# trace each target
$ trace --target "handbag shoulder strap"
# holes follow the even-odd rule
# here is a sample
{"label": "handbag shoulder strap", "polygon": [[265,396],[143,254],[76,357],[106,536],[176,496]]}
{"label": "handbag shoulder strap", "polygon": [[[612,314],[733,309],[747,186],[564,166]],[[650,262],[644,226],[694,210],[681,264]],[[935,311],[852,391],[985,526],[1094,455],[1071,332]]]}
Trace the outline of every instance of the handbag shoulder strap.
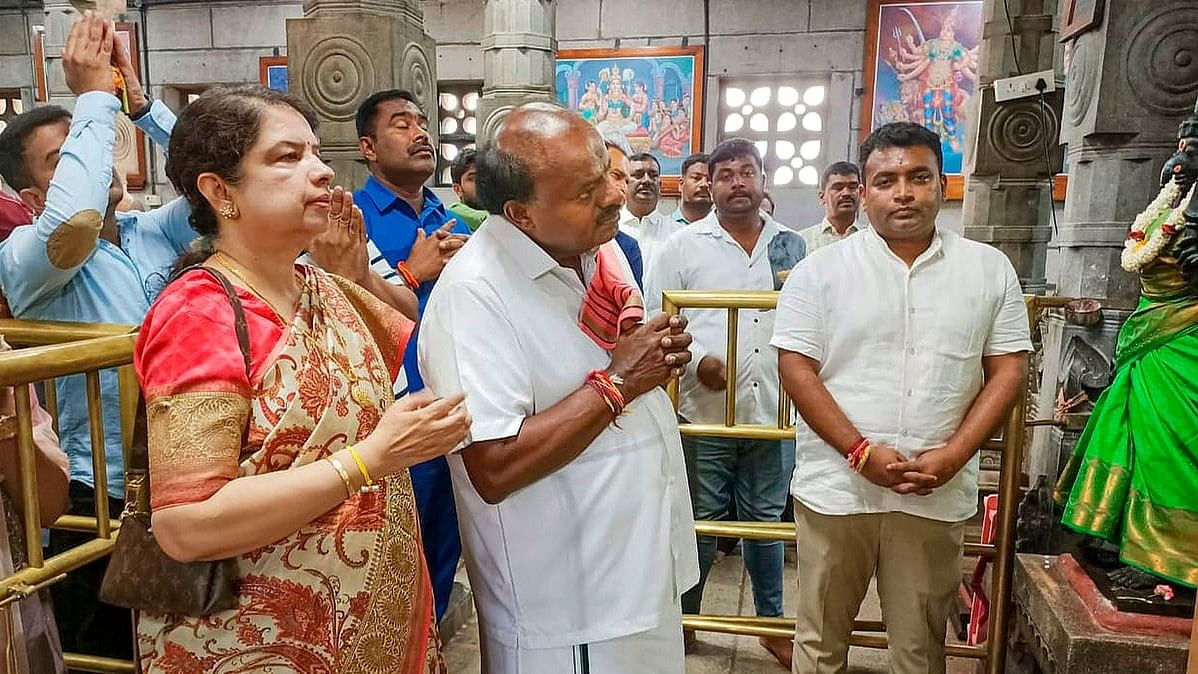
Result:
{"label": "handbag shoulder strap", "polygon": [[[181,270],[170,280],[173,281],[189,271],[195,269],[206,271],[219,283],[230,301],[234,314],[234,328],[243,360],[247,378],[250,377],[252,366],[248,328],[243,305],[237,296],[235,289],[227,277],[217,269],[201,265],[192,265]],[[144,476],[141,482],[148,483],[148,432],[144,399],[139,408],[135,423],[133,440],[126,468],[127,475],[139,474]]]}

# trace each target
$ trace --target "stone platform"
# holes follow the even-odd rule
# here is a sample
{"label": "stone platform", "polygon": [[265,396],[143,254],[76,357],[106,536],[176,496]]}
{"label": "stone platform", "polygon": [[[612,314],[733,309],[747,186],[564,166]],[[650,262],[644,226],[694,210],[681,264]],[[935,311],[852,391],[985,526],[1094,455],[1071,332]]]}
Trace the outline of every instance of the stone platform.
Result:
{"label": "stone platform", "polygon": [[[1036,555],[1018,555],[1013,582],[1014,613],[1012,641],[1007,670],[1011,674],[1180,674],[1185,672],[1189,638],[1176,632],[1175,619],[1120,616],[1096,591],[1085,602],[1071,582],[1068,563],[1062,563],[1061,558]],[[1129,625],[1138,622],[1140,632],[1112,631],[1101,623]]]}

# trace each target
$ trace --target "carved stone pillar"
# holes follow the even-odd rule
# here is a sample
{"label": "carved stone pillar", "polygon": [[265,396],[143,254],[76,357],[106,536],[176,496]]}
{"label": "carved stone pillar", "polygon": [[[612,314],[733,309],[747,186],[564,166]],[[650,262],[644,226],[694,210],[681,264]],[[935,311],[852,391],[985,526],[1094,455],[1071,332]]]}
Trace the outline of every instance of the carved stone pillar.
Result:
{"label": "carved stone pillar", "polygon": [[287,42],[289,65],[289,89],[313,107],[321,121],[320,133],[323,157],[337,172],[337,182],[353,190],[364,182],[368,172],[361,160],[354,115],[362,101],[375,92],[388,89],[404,89],[412,93],[429,119],[435,144],[438,113],[435,65],[435,42],[424,30],[423,16],[417,0],[307,0],[304,4],[304,18],[287,20]]}
{"label": "carved stone pillar", "polygon": [[1198,90],[1198,5],[1191,0],[1161,0],[1150,3],[1107,3],[1102,24],[1067,42],[1067,76],[1061,137],[1068,144],[1069,178],[1063,223],[1052,243],[1060,249],[1059,274],[1055,280],[1060,296],[1099,298],[1104,306],[1102,320],[1093,326],[1073,325],[1059,317],[1046,323],[1039,405],[1042,419],[1063,403],[1077,420],[1064,428],[1037,432],[1026,464],[1033,480],[1040,474],[1055,482],[1062,458],[1071,454],[1081,426],[1109,377],[1117,334],[1139,294],[1138,277],[1121,269],[1120,255],[1130,224],[1158,193],[1161,167],[1177,147],[1177,124],[1190,110]]}
{"label": "carved stone pillar", "polygon": [[996,103],[991,83],[996,79],[1054,68],[1055,34],[1053,23],[1057,0],[1007,0],[1013,20],[1014,34],[1008,24],[1003,0],[987,0],[984,4],[985,28],[979,50],[979,97],[971,111],[970,140],[965,164],[966,184],[963,206],[964,236],[995,245],[1011,259],[1026,293],[1041,294],[1045,291],[1045,259],[1051,231],[1051,179],[1060,169],[1063,155],[1058,142],[1061,99],[1060,92],[1047,93],[1042,111],[1039,97]]}
{"label": "carved stone pillar", "polygon": [[484,82],[479,106],[480,140],[490,137],[502,117],[514,107],[531,101],[549,101],[554,99],[556,39],[556,0],[485,0],[484,32],[481,44],[484,68]]}
{"label": "carved stone pillar", "polygon": [[1062,295],[1104,298],[1130,303],[1138,297],[1138,279],[1120,268],[1120,252],[1130,223],[1158,192],[1160,167],[1176,148],[1177,122],[1190,111],[1198,88],[1198,5],[1190,0],[1160,0],[1149,3],[1107,3],[1102,25],[1070,41],[1062,139],[1069,144],[1070,177],[1063,224],[1055,244],[1060,247],[1061,262],[1057,288]]}

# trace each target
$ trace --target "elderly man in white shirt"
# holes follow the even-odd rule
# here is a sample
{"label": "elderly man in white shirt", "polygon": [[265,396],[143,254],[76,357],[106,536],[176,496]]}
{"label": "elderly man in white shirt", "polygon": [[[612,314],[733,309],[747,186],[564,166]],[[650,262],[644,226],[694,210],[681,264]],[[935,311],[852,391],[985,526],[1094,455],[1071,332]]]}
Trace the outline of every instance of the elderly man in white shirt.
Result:
{"label": "elderly man in white shirt", "polygon": [[846,161],[840,161],[832,164],[825,169],[821,177],[821,187],[818,197],[825,210],[825,217],[821,222],[801,230],[800,234],[804,240],[809,254],[820,248],[842,240],[859,230],[856,223],[861,201],[860,171],[856,165]]}
{"label": "elderly man in white shirt", "polygon": [[944,673],[946,624],[961,578],[959,565],[965,521],[977,512],[978,449],[1007,416],[1025,384],[1030,338],[1025,307],[1015,269],[999,250],[937,228],[936,219],[944,192],[942,149],[937,135],[917,125],[899,122],[878,128],[861,146],[865,210],[873,228],[813,254],[790,275],[780,295],[774,336],[783,382],[800,415],[792,493],[795,498],[799,576],[794,671],[806,674],[844,673],[854,617],[874,575],[889,639],[891,671],[900,674]]}
{"label": "elderly man in white shirt", "polygon": [[621,213],[620,229],[637,240],[642,252],[645,276],[649,276],[652,268],[652,261],[656,253],[670,236],[685,226],[666,215],[657,211],[661,186],[659,161],[652,155],[645,152],[629,157],[630,169],[626,204]]}
{"label": "elderly man in white shirt", "polygon": [[467,566],[478,611],[483,670],[489,674],[556,674],[579,672],[684,674],[680,595],[698,580],[694,530],[681,445],[672,405],[661,387],[690,361],[685,318],[660,315],[641,325],[636,319],[644,313],[627,261],[614,241],[623,191],[608,174],[609,157],[597,132],[580,115],[548,104],[532,104],[513,110],[477,159],[477,194],[493,215],[444,269],[427,305],[420,334],[420,364],[429,388],[440,397],[464,391],[473,423],[466,446],[449,458]]}
{"label": "elderly man in white shirt", "polygon": [[[765,185],[761,159],[751,141],[733,138],[718,145],[708,158],[715,209],[706,217],[678,232],[662,247],[647,278],[647,298],[651,307],[660,306],[663,290],[775,290],[781,286],[779,278],[805,256],[800,236],[759,211]],[[684,438],[696,520],[723,520],[734,498],[738,519],[777,523],[786,505],[790,466],[779,441],[694,437]],[[685,310],[692,336],[693,367],[687,368],[680,382],[680,416],[692,423],[723,423],[725,416],[727,314],[726,310]],[[773,331],[774,311],[741,310],[738,315],[737,423],[776,424],[778,411],[778,363],[768,343]],[[771,617],[782,616],[784,550],[781,542],[744,540],[744,561],[751,578],[757,615]],[[684,613],[699,613],[705,578],[716,556],[716,538],[705,536],[699,538],[700,584],[683,598]],[[791,644],[786,638],[762,638],[762,644],[784,664],[789,664]]]}

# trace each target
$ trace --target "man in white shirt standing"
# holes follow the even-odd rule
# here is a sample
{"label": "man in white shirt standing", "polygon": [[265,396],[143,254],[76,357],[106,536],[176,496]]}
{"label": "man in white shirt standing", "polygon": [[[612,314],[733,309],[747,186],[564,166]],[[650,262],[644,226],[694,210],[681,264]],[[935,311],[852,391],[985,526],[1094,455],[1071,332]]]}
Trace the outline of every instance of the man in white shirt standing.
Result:
{"label": "man in white shirt standing", "polygon": [[799,232],[806,244],[808,253],[841,240],[858,231],[856,223],[861,202],[862,190],[860,182],[860,169],[850,162],[842,161],[831,164],[826,168],[821,177],[821,189],[818,195],[820,202],[825,207],[825,218],[818,224],[805,228]]}
{"label": "man in white shirt standing", "polygon": [[650,273],[652,260],[656,252],[673,233],[684,226],[656,210],[660,196],[661,181],[659,161],[651,154],[642,153],[629,157],[630,173],[628,179],[628,193],[625,207],[621,213],[620,229],[636,239],[640,246],[646,276]]}
{"label": "man in white shirt standing", "polygon": [[779,299],[774,339],[784,384],[800,415],[793,482],[799,573],[794,672],[812,674],[844,673],[853,619],[874,575],[889,639],[891,671],[900,674],[944,673],[946,624],[958,588],[964,524],[977,509],[978,449],[1005,418],[1025,386],[1030,337],[1024,301],[1014,267],[999,250],[936,227],[945,185],[939,136],[912,123],[893,123],[874,131],[861,146],[865,210],[872,227],[840,244],[817,251],[789,276]]}
{"label": "man in white shirt standing", "polygon": [[[440,397],[463,391],[473,421],[466,447],[449,458],[467,566],[478,611],[483,670],[489,674],[557,674],[577,672],[684,674],[679,596],[698,580],[694,528],[686,486],[685,464],[672,405],[661,386],[690,361],[684,318],[660,315],[643,324],[625,317],[644,311],[626,259],[614,241],[623,191],[608,174],[610,158],[599,135],[580,115],[549,104],[531,104],[512,111],[477,157],[477,193],[491,216],[441,274],[423,316],[419,360],[429,388]],[[606,302],[607,313],[593,311],[596,302]]]}
{"label": "man in white shirt standing", "polygon": [[[804,257],[804,245],[797,233],[783,227],[759,210],[765,185],[762,159],[751,141],[730,138],[715,148],[708,160],[715,210],[671,237],[661,249],[646,282],[649,307],[659,307],[665,290],[774,290],[780,287],[779,274],[788,271]],[[779,441],[689,437],[684,438],[696,520],[723,520],[733,498],[740,520],[778,522],[786,504],[789,474]],[[723,423],[725,416],[727,310],[687,310],[694,366],[687,368],[680,382],[680,416],[692,423]],[[774,311],[743,310],[739,311],[736,380],[738,423],[776,424],[778,411],[778,363],[768,344],[773,331]],[[782,616],[784,548],[781,541],[744,540],[744,562],[752,580],[755,607],[759,616]],[[684,613],[700,613],[704,581],[716,555],[716,538],[705,536],[699,538],[700,584],[683,598]],[[762,638],[761,644],[789,667],[791,642],[783,638]]]}

